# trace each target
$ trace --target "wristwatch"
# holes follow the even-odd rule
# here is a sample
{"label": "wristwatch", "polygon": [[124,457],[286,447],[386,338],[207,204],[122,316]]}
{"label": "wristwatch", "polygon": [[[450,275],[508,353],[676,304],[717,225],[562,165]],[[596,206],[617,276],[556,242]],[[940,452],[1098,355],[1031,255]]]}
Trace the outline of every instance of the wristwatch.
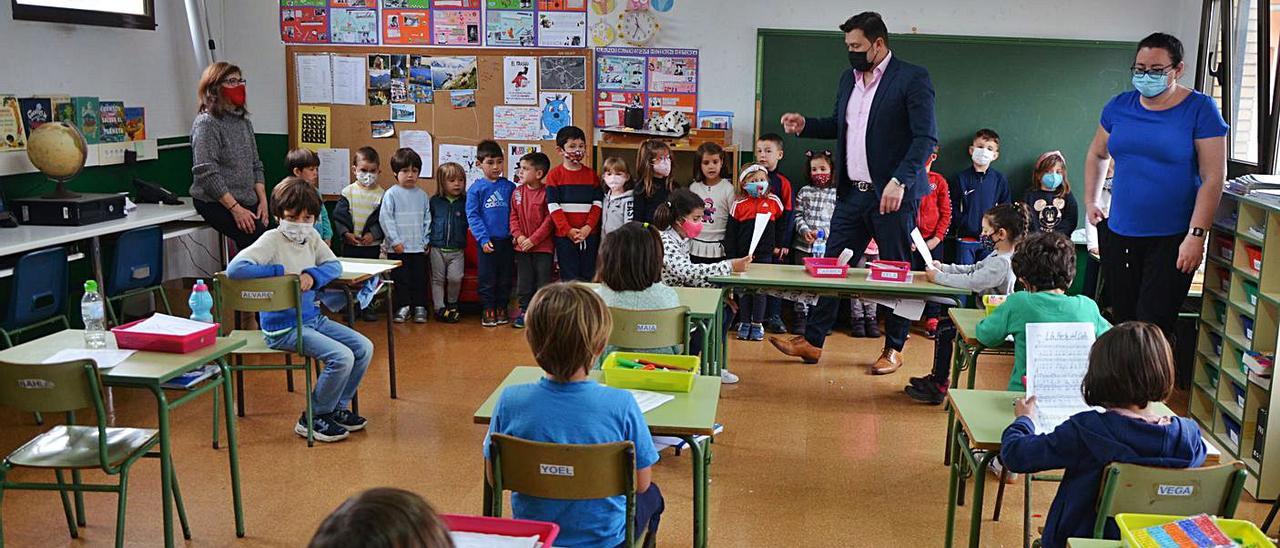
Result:
{"label": "wristwatch", "polygon": [[895,177],[895,178],[891,178],[889,182],[891,184],[895,184],[901,188],[904,189],[906,188],[906,185],[900,181]]}
{"label": "wristwatch", "polygon": [[1203,238],[1206,237],[1207,233],[1206,229],[1201,227],[1191,227],[1188,233],[1191,236],[1199,238]]}

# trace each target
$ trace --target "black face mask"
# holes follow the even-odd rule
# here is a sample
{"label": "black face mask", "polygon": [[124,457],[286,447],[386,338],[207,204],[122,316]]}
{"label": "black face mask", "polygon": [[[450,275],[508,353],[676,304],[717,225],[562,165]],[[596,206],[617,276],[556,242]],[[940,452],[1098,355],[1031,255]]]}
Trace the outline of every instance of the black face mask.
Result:
{"label": "black face mask", "polygon": [[859,52],[853,51],[848,51],[848,58],[850,65],[854,70],[862,72],[870,70],[873,66],[869,56],[871,50],[869,49],[866,51]]}

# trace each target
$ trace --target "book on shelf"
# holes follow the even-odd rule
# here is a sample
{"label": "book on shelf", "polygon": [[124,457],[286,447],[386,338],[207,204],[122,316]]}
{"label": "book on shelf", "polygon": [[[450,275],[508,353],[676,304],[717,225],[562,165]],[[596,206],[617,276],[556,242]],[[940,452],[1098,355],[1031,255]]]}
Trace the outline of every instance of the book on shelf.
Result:
{"label": "book on shelf", "polygon": [[81,132],[87,144],[96,144],[100,142],[100,107],[98,97],[73,97],[71,101],[74,111],[74,123]]}
{"label": "book on shelf", "polygon": [[126,139],[123,127],[125,115],[124,103],[120,101],[100,101],[99,108],[100,142],[107,143],[124,142]]}
{"label": "book on shelf", "polygon": [[20,106],[26,133],[29,136],[32,131],[42,125],[53,120],[52,103],[49,97],[28,97],[19,99]]}
{"label": "book on shelf", "polygon": [[146,139],[145,120],[145,111],[144,107],[126,107],[124,110],[124,132],[128,141],[141,141]]}
{"label": "book on shelf", "polygon": [[1260,377],[1271,377],[1275,358],[1274,354],[1267,354],[1251,351],[1245,351],[1242,357],[1242,363],[1246,369],[1246,373],[1255,374]]}
{"label": "book on shelf", "polygon": [[26,133],[23,128],[23,121],[20,104],[17,98],[11,95],[0,95],[0,151],[20,151],[26,149]]}

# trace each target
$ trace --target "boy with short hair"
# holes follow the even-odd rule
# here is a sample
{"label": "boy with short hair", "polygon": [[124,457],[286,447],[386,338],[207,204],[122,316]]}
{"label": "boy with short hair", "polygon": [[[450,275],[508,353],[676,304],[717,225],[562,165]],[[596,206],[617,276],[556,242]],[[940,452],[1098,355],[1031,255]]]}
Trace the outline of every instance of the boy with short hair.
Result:
{"label": "boy with short hair", "polygon": [[[380,207],[385,191],[376,181],[380,172],[380,160],[377,150],[366,146],[357,150],[353,158],[352,167],[353,182],[342,189],[332,217],[334,237],[342,243],[341,252],[343,257],[379,259],[384,235],[380,225]],[[371,303],[363,311],[362,316],[365,321],[376,321],[375,305]]]}
{"label": "boy with short hair", "polygon": [[[506,387],[494,408],[488,431],[533,441],[563,444],[595,444],[629,441],[634,445],[635,467],[635,527],[637,538],[655,536],[665,502],[656,484],[652,483],[652,466],[659,460],[645,419],[633,397],[624,390],[604,386],[588,378],[591,365],[604,349],[611,327],[611,318],[603,300],[595,291],[578,283],[554,283],[543,288],[534,296],[527,313],[527,340],[540,367],[547,373],[537,383]],[[583,500],[537,498],[515,493],[510,497],[515,518],[558,522],[561,531],[556,544],[567,546],[621,546],[624,541],[627,514],[625,496]],[[492,475],[489,435],[483,444],[487,473]]]}
{"label": "boy with short hair", "polygon": [[[301,288],[302,327],[295,330],[297,313],[292,309],[259,313],[259,322],[268,346],[278,350],[295,351],[298,336],[302,337],[303,354],[318,360],[325,365],[310,396],[313,417],[310,425],[316,439],[323,442],[334,442],[347,438],[350,432],[366,428],[367,420],[348,409],[369,363],[373,350],[372,343],[361,334],[342,324],[328,320],[318,309],[316,291],[340,275],[342,271],[341,264],[330,248],[323,244],[314,228],[315,219],[322,205],[318,191],[299,178],[287,177],[273,189],[271,203],[279,222],[279,227],[267,231],[253,244],[239,252],[227,268],[227,276],[233,279],[276,277],[291,274],[298,275]],[[305,409],[293,430],[304,439],[309,434]]]}
{"label": "boy with short hair", "polygon": [[553,227],[553,218],[548,209],[548,198],[549,188],[542,183],[550,168],[550,159],[542,152],[532,152],[524,155],[519,161],[518,179],[519,184],[512,193],[510,213],[510,229],[513,240],[520,311],[513,324],[514,328],[521,329],[525,327],[525,312],[535,292],[550,282],[552,273],[552,258],[553,249],[550,237]]}
{"label": "boy with short hair", "polygon": [[478,257],[479,292],[483,307],[482,326],[489,327],[509,323],[508,305],[510,300],[512,272],[514,268],[513,246],[510,231],[510,201],[516,185],[504,176],[504,154],[500,145],[493,140],[483,140],[477,146],[477,161],[484,175],[473,182],[466,194],[466,213],[469,226],[481,252]]}
{"label": "boy with short hair", "polygon": [[[293,176],[303,180],[318,190],[319,186],[318,175],[318,169],[320,162],[318,155],[309,149],[293,149],[288,152],[286,158],[286,170]],[[330,219],[322,200],[320,211],[315,227],[326,245],[330,244],[334,234]]]}
{"label": "boy with short hair", "polygon": [[583,130],[574,126],[566,126],[556,133],[557,151],[565,158],[562,164],[550,170],[546,175],[547,206],[556,229],[554,241],[557,260],[560,268],[560,279],[566,281],[578,280],[587,282],[594,277],[596,270],[596,261],[600,240],[599,228],[602,211],[603,193],[599,179],[594,171],[583,164],[586,153],[586,137]]}
{"label": "boy with short hair", "polygon": [[397,288],[394,292],[396,311],[393,319],[397,323],[408,322],[411,306],[414,323],[426,323],[428,318],[427,305],[427,266],[431,221],[429,196],[417,185],[422,166],[421,157],[411,148],[399,148],[389,162],[397,180],[397,185],[386,190],[380,210],[380,223],[385,233],[385,243],[388,259],[401,261],[402,265],[391,272]]}
{"label": "boy with short hair", "polygon": [[1011,195],[1007,180],[1003,174],[990,166],[1000,155],[1000,137],[994,130],[986,128],[977,131],[969,148],[972,165],[952,177],[957,189],[953,201],[957,211],[954,218],[957,238],[957,255],[955,263],[963,265],[974,264],[991,253],[979,240],[982,231],[981,220],[986,211],[998,204],[1011,202]]}
{"label": "boy with short hair", "polygon": [[[776,262],[786,264],[789,251],[789,244],[794,239],[794,221],[793,188],[788,178],[778,172],[778,164],[784,155],[783,137],[775,133],[768,133],[761,136],[755,143],[755,161],[767,169],[770,194],[778,197],[782,202],[784,209],[782,218],[778,220],[780,224],[781,238],[777,240],[778,246],[773,251]],[[781,299],[771,296],[767,298],[765,328],[768,333],[785,334],[787,330],[781,318]]]}

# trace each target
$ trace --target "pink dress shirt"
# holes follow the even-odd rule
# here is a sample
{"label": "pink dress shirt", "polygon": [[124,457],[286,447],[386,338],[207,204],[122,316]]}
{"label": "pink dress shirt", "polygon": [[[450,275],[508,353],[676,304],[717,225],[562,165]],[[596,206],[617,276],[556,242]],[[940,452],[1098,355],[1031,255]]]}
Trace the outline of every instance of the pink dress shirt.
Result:
{"label": "pink dress shirt", "polygon": [[847,128],[845,157],[848,177],[853,181],[871,181],[866,149],[866,133],[869,121],[869,115],[878,86],[881,81],[886,67],[892,56],[891,51],[883,60],[872,69],[873,77],[870,84],[865,84],[860,71],[854,71],[855,83],[846,108],[846,118]]}

